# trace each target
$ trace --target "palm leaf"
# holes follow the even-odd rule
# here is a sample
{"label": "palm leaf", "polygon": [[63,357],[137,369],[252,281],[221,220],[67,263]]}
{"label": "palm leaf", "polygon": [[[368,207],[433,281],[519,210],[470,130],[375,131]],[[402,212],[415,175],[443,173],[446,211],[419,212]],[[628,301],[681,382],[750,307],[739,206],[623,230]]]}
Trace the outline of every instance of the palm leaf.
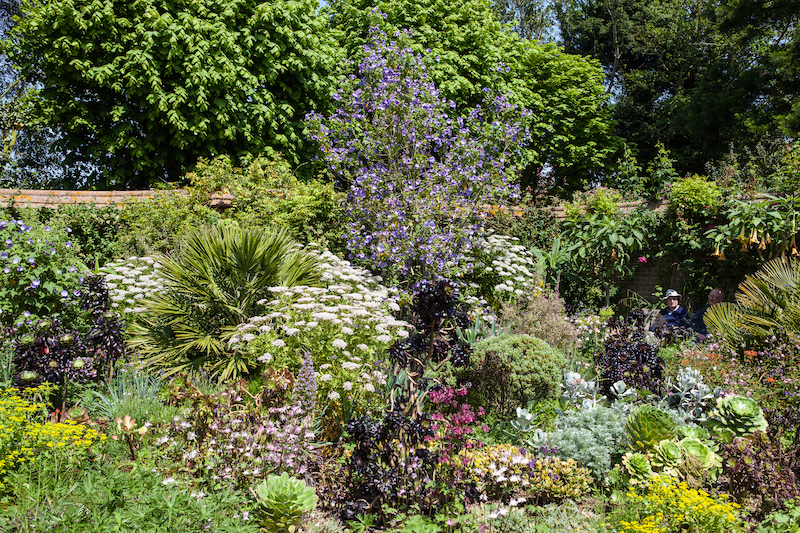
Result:
{"label": "palm leaf", "polygon": [[132,327],[130,345],[141,354],[143,363],[163,368],[170,374],[207,367],[221,379],[235,378],[249,371],[252,364],[231,351],[228,342],[238,326],[254,315],[258,300],[268,297],[268,288],[273,286],[318,285],[321,279],[317,257],[304,253],[283,228],[261,233],[228,225],[194,233],[188,236],[185,247],[179,256],[160,258],[164,290],[142,302],[146,310]]}

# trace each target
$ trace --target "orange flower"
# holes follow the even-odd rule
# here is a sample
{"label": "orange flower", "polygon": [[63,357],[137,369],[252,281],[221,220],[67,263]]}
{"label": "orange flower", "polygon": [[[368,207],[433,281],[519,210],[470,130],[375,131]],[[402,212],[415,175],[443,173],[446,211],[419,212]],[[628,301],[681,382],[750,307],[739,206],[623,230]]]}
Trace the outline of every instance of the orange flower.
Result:
{"label": "orange flower", "polygon": [[769,383],[774,383],[776,381],[775,379],[771,377],[768,377],[764,380]]}

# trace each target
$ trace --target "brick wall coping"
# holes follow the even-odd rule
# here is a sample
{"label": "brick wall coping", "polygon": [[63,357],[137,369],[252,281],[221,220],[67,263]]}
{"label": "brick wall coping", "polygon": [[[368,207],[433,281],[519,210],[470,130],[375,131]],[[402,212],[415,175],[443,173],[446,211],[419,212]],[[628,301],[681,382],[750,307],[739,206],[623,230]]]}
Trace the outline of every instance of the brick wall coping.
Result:
{"label": "brick wall coping", "polygon": [[[133,191],[94,191],[60,190],[8,189],[0,188],[0,207],[7,207],[12,204],[17,207],[24,208],[54,208],[66,204],[93,204],[99,206],[119,206],[128,199],[150,199],[160,194],[186,194],[180,190],[156,190],[152,189]],[[229,194],[215,193],[209,199],[209,206],[223,209],[230,207],[233,196]]]}

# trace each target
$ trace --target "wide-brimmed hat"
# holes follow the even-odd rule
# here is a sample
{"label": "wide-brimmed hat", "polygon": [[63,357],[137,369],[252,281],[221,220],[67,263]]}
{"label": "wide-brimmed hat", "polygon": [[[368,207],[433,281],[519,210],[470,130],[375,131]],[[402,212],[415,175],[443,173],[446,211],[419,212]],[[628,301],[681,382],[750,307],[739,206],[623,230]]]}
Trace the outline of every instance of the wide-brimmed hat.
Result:
{"label": "wide-brimmed hat", "polygon": [[666,299],[672,297],[676,297],[680,298],[681,295],[675,290],[673,289],[668,289],[663,299]]}

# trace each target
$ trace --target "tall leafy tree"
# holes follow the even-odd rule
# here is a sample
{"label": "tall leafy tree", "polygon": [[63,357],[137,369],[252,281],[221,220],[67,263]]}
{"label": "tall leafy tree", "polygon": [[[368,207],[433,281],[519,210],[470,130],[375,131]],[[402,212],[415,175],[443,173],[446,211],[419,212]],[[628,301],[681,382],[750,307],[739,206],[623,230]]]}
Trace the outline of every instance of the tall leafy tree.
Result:
{"label": "tall leafy tree", "polygon": [[19,67],[25,79],[39,85],[37,120],[60,127],[63,132],[60,142],[69,161],[82,160],[95,164],[98,172],[91,185],[140,188],[160,179],[177,180],[199,157],[227,153],[240,158],[263,152],[280,151],[294,164],[307,159],[312,150],[302,136],[304,114],[324,104],[331,85],[335,49],[312,0],[280,0],[264,2],[253,0],[55,0],[24,2],[19,23],[4,44],[4,50]]}
{"label": "tall leafy tree", "polygon": [[[639,161],[647,167],[658,157],[658,142],[662,143],[677,159],[676,169],[679,174],[702,171],[707,162],[718,159],[729,150],[730,144],[752,145],[759,141],[761,135],[783,123],[789,124],[793,102],[797,102],[796,71],[789,66],[798,54],[793,35],[797,30],[797,0],[781,0],[777,4],[795,6],[779,9],[773,14],[773,3],[731,0],[558,0],[555,6],[565,50],[600,59],[606,74],[606,89],[612,96],[617,133],[637,148]],[[772,58],[783,66],[781,76],[769,75]],[[781,119],[779,109],[785,110],[787,120]]]}
{"label": "tall leafy tree", "polygon": [[[328,11],[332,26],[338,33],[340,42],[355,66],[364,56],[370,27],[376,27],[408,45],[423,57],[428,77],[438,88],[442,97],[454,101],[462,115],[482,102],[485,89],[506,95],[511,103],[531,111],[528,127],[530,138],[520,155],[525,163],[521,185],[551,192],[579,189],[607,167],[615,144],[605,100],[602,72],[596,61],[564,53],[553,44],[543,44],[522,38],[511,26],[500,23],[489,0],[385,0],[330,0]],[[399,34],[400,30],[410,30],[410,37]]]}

